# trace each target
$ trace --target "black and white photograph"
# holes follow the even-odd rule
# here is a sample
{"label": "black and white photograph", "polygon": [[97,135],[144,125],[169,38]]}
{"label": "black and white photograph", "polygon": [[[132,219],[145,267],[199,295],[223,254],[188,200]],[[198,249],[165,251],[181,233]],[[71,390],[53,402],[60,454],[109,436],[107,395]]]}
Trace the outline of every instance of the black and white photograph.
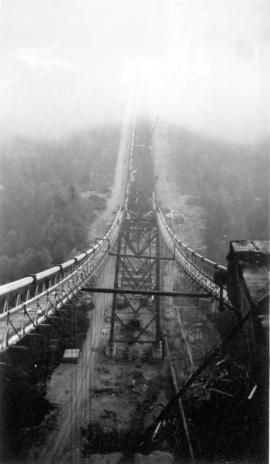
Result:
{"label": "black and white photograph", "polygon": [[0,464],[269,464],[269,279],[270,245],[270,0],[0,0]]}

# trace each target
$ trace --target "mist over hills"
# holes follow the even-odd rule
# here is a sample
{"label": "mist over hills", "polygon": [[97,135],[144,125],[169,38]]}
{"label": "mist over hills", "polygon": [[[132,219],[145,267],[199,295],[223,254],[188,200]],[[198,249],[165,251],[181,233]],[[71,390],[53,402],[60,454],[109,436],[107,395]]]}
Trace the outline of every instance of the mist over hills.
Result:
{"label": "mist over hills", "polygon": [[181,194],[192,195],[196,197],[191,200],[203,207],[205,224],[204,239],[206,246],[206,255],[217,262],[224,263],[230,240],[251,239],[269,239],[269,183],[270,137],[264,139],[256,144],[249,145],[228,143],[220,140],[196,134],[186,130],[174,124],[169,126],[168,138],[170,160],[169,164],[170,174],[179,187]]}
{"label": "mist over hills", "polygon": [[35,140],[25,137],[14,138],[1,148],[0,165],[0,272],[0,282],[4,283],[42,270],[50,266],[64,261],[70,254],[88,246],[87,234],[89,226],[94,217],[93,206],[89,200],[89,192],[94,191],[104,193],[113,182],[115,165],[119,143],[119,127],[108,126],[78,132],[62,140]]}
{"label": "mist over hills", "polygon": [[[120,131],[119,126],[105,126],[77,132],[60,140],[32,139],[25,137],[17,137],[2,145],[0,152],[0,284],[37,272],[65,260],[73,253],[89,246],[87,238],[88,229],[95,215],[89,194],[94,191],[105,196],[113,182],[116,159],[119,145]],[[178,184],[180,193],[184,195],[190,195],[191,207],[194,202],[203,208],[205,226],[203,239],[206,246],[206,256],[225,265],[229,241],[233,239],[265,239],[269,237],[269,164],[270,138],[253,145],[234,144],[203,136],[187,130],[175,124],[170,124],[168,131],[169,150],[168,163],[170,176]]]}

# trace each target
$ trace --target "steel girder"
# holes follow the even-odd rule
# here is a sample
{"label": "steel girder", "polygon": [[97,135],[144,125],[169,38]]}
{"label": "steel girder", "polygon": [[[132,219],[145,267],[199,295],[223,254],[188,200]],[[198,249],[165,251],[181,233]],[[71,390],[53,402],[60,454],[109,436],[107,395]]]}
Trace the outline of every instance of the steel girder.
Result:
{"label": "steel girder", "polygon": [[110,342],[111,345],[116,342],[132,344],[137,343],[155,343],[160,340],[161,336],[160,321],[160,308],[159,295],[143,297],[137,294],[132,295],[123,293],[125,288],[136,290],[150,290],[158,291],[160,287],[160,243],[159,232],[156,221],[151,213],[147,218],[143,215],[134,217],[133,211],[128,209],[119,234],[117,246],[114,288],[121,289],[121,295],[117,293],[113,294],[112,316],[111,319]]}

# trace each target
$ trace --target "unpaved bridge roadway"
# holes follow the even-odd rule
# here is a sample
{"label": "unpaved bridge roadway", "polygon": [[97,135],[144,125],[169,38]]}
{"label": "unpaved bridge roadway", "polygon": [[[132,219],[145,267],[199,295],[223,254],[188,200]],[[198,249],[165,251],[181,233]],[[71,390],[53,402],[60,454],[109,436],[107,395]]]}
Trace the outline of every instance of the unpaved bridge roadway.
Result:
{"label": "unpaved bridge roadway", "polygon": [[[43,462],[47,464],[54,463],[80,462],[79,452],[80,438],[80,428],[84,427],[88,424],[91,411],[91,400],[89,391],[92,389],[95,382],[94,374],[96,371],[95,367],[99,361],[99,356],[107,342],[107,334],[104,329],[105,323],[104,321],[106,308],[111,304],[112,295],[95,294],[94,299],[95,309],[91,312],[90,321],[90,326],[77,364],[60,364],[54,372],[49,386],[48,397],[50,401],[60,405],[60,413],[57,419],[57,431],[54,430],[49,434],[40,454],[39,462]],[[111,258],[105,268],[103,274],[97,283],[99,285],[103,284],[109,287],[113,285],[114,269],[114,259]]]}
{"label": "unpaved bridge roadway", "polygon": [[[38,448],[34,446],[30,451],[29,462],[42,462],[48,464],[52,462],[58,463],[79,462],[80,427],[85,427],[89,421],[91,410],[91,401],[89,391],[93,387],[95,380],[94,376],[96,371],[95,366],[98,362],[100,352],[103,350],[108,340],[108,335],[105,331],[104,326],[105,311],[111,303],[112,295],[96,294],[93,299],[95,307],[90,316],[90,326],[77,364],[60,364],[54,372],[48,387],[48,400],[61,408],[57,421],[57,430],[49,433],[43,446]],[[128,155],[130,131],[130,111],[128,108],[122,129],[112,194],[105,209],[98,217],[92,226],[88,238],[93,241],[97,236],[104,236],[107,223],[112,221],[113,209],[122,202],[128,167]],[[115,259],[110,258],[96,285],[108,287],[113,287]]]}

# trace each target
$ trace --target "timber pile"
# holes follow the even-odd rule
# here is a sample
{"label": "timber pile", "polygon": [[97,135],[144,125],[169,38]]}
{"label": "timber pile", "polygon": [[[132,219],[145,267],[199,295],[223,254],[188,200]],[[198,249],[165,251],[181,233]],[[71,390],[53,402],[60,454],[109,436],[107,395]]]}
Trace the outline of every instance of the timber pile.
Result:
{"label": "timber pile", "polygon": [[224,459],[245,459],[245,463],[263,462],[266,457],[267,449],[267,439],[265,435],[267,416],[267,390],[266,385],[254,384],[246,367],[237,363],[230,356],[215,360],[214,364],[206,370],[190,388],[184,400],[184,407],[190,422],[190,429],[196,454],[200,456],[200,460],[207,460],[207,462],[220,462]]}

